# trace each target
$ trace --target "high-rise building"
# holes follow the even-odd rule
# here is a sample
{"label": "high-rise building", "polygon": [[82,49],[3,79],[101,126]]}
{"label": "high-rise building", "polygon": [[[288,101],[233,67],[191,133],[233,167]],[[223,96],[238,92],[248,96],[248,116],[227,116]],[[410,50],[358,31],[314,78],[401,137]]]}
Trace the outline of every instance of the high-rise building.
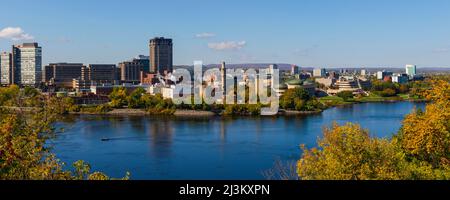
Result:
{"label": "high-rise building", "polygon": [[12,63],[12,58],[11,53],[6,52],[2,52],[0,55],[0,84],[3,85],[8,85],[12,84],[12,78],[11,80],[12,71],[11,67]]}
{"label": "high-rise building", "polygon": [[11,65],[12,73],[12,83],[31,86],[36,86],[41,83],[42,77],[42,48],[38,46],[38,43],[24,43],[21,45],[13,45],[12,50],[12,67]]}
{"label": "high-rise building", "polygon": [[49,65],[45,66],[44,74],[44,81],[50,83],[54,84],[55,86],[62,87],[71,88],[73,85],[73,79],[79,79],[81,78],[82,70],[85,66],[81,63],[50,63]]}
{"label": "high-rise building", "polygon": [[173,46],[172,39],[168,39],[163,37],[157,37],[152,39],[151,39],[149,44],[150,52],[150,72],[152,73],[156,73],[163,74],[166,72],[172,72],[173,68]]}
{"label": "high-rise building", "polygon": [[109,83],[114,83],[115,80],[118,80],[118,77],[116,77],[116,69],[117,71],[116,65],[112,64],[91,64],[87,67],[83,67],[83,69],[81,73],[81,79],[84,80],[89,81],[100,84]]}
{"label": "high-rise building", "polygon": [[137,57],[139,58],[135,58],[130,61],[126,61],[121,63],[119,63],[120,73],[120,80],[123,82],[133,83],[137,83],[140,81],[141,77],[140,78],[141,70],[145,72],[149,63],[149,60],[144,57]]}
{"label": "high-rise building", "polygon": [[134,59],[138,61],[142,66],[141,70],[145,73],[149,73],[150,71],[150,58],[149,56],[139,55],[134,58]]}
{"label": "high-rise building", "polygon": [[326,70],[323,68],[317,68],[313,70],[313,77],[325,77],[326,75]]}
{"label": "high-rise building", "polygon": [[392,82],[397,83],[403,84],[408,82],[409,80],[409,79],[407,74],[402,74],[394,73],[392,76]]}
{"label": "high-rise building", "polygon": [[222,103],[225,104],[226,102],[227,89],[226,80],[227,76],[226,71],[227,70],[226,67],[226,63],[224,62],[223,61],[220,69],[221,73],[221,79],[222,95]]}
{"label": "high-rise building", "polygon": [[377,79],[380,80],[385,80],[386,77],[390,77],[394,74],[391,72],[389,72],[384,70],[382,71],[378,71],[376,75],[377,75]]}
{"label": "high-rise building", "polygon": [[295,75],[299,74],[300,70],[299,71],[299,66],[293,65],[291,67],[291,75]]}
{"label": "high-rise building", "polygon": [[366,76],[367,74],[367,70],[366,69],[362,69],[360,72],[361,77],[362,76]]}
{"label": "high-rise building", "polygon": [[406,74],[410,77],[414,77],[416,74],[416,65],[406,65]]}

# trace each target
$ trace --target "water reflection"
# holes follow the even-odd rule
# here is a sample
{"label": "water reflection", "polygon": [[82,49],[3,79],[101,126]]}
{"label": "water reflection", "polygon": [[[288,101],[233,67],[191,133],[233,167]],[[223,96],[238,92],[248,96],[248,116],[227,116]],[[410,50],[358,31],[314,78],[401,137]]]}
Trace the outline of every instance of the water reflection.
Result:
{"label": "water reflection", "polygon": [[[54,151],[60,159],[68,163],[81,159],[88,161],[95,169],[103,171],[113,176],[120,177],[126,171],[132,172],[132,179],[263,179],[260,172],[271,167],[275,159],[289,160],[296,161],[300,156],[299,144],[305,144],[309,147],[315,146],[317,138],[321,135],[323,126],[329,126],[335,121],[341,124],[348,122],[358,123],[378,137],[389,137],[399,129],[401,121],[415,106],[421,107],[425,105],[406,102],[383,104],[362,104],[346,107],[329,109],[319,115],[283,117],[231,117],[223,118],[219,117],[197,118],[169,117],[129,117],[107,116],[68,116],[58,126],[70,127],[64,133],[59,135],[53,142],[55,146]],[[112,138],[105,142],[101,138]]]}

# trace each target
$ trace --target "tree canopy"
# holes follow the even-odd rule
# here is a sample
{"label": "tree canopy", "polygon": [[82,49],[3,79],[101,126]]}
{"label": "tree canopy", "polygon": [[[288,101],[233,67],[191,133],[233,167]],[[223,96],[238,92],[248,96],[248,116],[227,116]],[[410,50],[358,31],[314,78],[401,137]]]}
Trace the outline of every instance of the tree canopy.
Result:
{"label": "tree canopy", "polygon": [[372,180],[379,179],[383,180],[414,179],[450,179],[450,105],[450,82],[440,80],[433,83],[432,89],[426,90],[424,95],[431,101],[426,107],[425,111],[417,110],[405,117],[400,131],[390,140],[371,137],[369,131],[362,129],[359,125],[350,123],[342,126],[335,123],[331,127],[325,128],[323,138],[318,140],[318,148],[309,149],[302,145],[303,155],[296,165],[299,178],[303,180],[314,179],[359,180]]}

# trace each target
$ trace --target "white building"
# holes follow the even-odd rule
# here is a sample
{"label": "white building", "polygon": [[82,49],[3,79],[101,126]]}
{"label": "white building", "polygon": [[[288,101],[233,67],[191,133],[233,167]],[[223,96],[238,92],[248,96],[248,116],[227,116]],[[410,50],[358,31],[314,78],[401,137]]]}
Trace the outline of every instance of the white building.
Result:
{"label": "white building", "polygon": [[42,77],[42,49],[38,45],[38,43],[25,43],[21,45],[13,45],[13,70],[15,71],[13,75],[14,76],[14,82],[23,85],[35,86],[41,83]]}
{"label": "white building", "polygon": [[410,77],[414,77],[416,74],[416,65],[406,65],[406,74]]}
{"label": "white building", "polygon": [[192,86],[190,85],[172,85],[169,87],[162,87],[161,89],[161,93],[164,99],[185,98],[189,98],[193,95],[192,90]]}
{"label": "white building", "polygon": [[360,72],[361,77],[362,76],[366,76],[367,74],[367,70],[366,69],[362,69]]}
{"label": "white building", "polygon": [[313,77],[325,77],[326,75],[326,70],[322,68],[317,68],[313,70]]}
{"label": "white building", "polygon": [[11,78],[12,72],[11,65],[12,59],[11,54],[6,52],[2,52],[0,55],[0,84],[3,85],[7,85],[11,84]]}
{"label": "white building", "polygon": [[392,82],[397,83],[404,84],[402,83],[407,83],[409,80],[409,78],[407,74],[400,74],[397,73],[393,74],[392,78]]}
{"label": "white building", "polygon": [[336,81],[336,79],[330,78],[316,78],[315,81],[320,84],[322,84],[327,87],[329,87],[333,85]]}

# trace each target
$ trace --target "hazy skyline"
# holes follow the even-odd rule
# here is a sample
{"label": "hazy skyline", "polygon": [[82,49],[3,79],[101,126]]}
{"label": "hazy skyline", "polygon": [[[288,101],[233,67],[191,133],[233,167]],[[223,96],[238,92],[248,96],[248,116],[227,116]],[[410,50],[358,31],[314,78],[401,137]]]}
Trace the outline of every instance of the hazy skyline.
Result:
{"label": "hazy skyline", "polygon": [[403,67],[407,64],[415,64],[419,67],[450,67],[450,1],[446,0],[415,1],[403,0],[360,1],[356,0],[329,1],[325,0],[279,1],[239,1],[235,0],[221,1],[194,0],[190,1],[149,1],[81,0],[75,1],[43,0],[39,1],[23,0],[8,1],[0,0],[2,7],[0,14],[0,51],[11,51],[11,45],[26,42],[37,41],[43,48],[43,63],[56,62],[109,63],[114,64],[141,54],[148,55],[148,39],[159,36],[172,38],[174,42],[174,64],[192,64],[194,60],[202,60],[206,63],[218,63],[223,60],[230,63],[289,63],[304,66],[329,67]]}

